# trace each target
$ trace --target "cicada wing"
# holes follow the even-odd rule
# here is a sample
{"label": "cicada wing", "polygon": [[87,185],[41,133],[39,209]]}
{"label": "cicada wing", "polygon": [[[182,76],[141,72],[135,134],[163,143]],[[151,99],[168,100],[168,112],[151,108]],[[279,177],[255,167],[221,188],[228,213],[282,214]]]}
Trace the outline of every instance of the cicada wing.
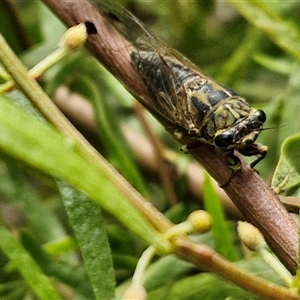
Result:
{"label": "cicada wing", "polygon": [[136,51],[131,54],[132,60],[136,69],[140,75],[151,98],[151,107],[150,111],[154,113],[154,115],[164,115],[163,119],[167,120],[169,125],[175,125],[188,130],[187,123],[188,116],[184,113],[188,111],[187,96],[182,77],[186,78],[191,74],[178,62],[169,57],[153,51]]}
{"label": "cicada wing", "polygon": [[155,37],[146,29],[143,23],[132,14],[114,1],[110,0],[94,0],[99,10],[117,29],[120,33],[138,49],[143,50],[148,50],[152,49],[157,42]]}
{"label": "cicada wing", "polygon": [[187,97],[183,83],[182,73],[186,76],[184,73],[188,68],[183,66],[185,65],[179,61],[185,60],[181,55],[174,55],[174,52],[160,40],[152,35],[137,18],[120,6],[110,0],[104,1],[96,1],[99,9],[112,22],[119,32],[123,34],[127,40],[131,42],[135,49],[131,54],[132,64],[142,78],[143,82],[149,93],[150,97],[139,99],[140,102],[153,114],[160,120],[169,125],[176,125],[187,130],[188,111],[188,107]]}

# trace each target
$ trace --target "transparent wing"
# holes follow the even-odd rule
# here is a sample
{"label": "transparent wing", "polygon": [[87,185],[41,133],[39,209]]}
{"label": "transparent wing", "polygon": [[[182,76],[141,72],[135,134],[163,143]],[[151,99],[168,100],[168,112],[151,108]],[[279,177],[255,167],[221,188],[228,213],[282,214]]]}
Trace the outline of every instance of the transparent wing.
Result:
{"label": "transparent wing", "polygon": [[111,0],[96,0],[97,5],[101,12],[105,14],[119,31],[133,44],[136,50],[131,53],[132,62],[135,68],[139,73],[151,97],[151,100],[144,100],[143,105],[147,107],[156,117],[171,125],[177,125],[188,130],[187,124],[191,119],[188,113],[187,101],[187,97],[183,83],[184,79],[190,76],[195,76],[193,72],[186,66],[191,63],[168,47],[161,41],[152,35],[136,17]]}

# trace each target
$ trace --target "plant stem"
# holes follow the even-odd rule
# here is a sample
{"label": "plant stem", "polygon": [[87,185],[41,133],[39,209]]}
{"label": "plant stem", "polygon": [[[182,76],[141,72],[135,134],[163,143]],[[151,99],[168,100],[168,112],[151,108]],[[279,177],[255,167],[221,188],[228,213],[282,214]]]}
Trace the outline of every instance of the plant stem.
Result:
{"label": "plant stem", "polygon": [[22,64],[18,58],[9,47],[2,35],[0,35],[0,60],[3,65],[19,87],[38,110],[42,113],[44,117],[66,136],[72,139],[88,159],[94,162],[115,184],[116,188],[120,189],[122,192],[140,212],[145,215],[157,230],[164,232],[173,225],[172,223],[153,207],[150,202],[145,201],[139,193],[131,187],[127,181],[97,152],[76,129],[58,109],[44,92],[42,88],[28,75],[28,71]]}
{"label": "plant stem", "polygon": [[215,273],[232,282],[260,296],[264,299],[277,300],[286,299],[292,300],[299,299],[299,296],[288,289],[270,282],[257,276],[253,275],[242,270],[205,245],[198,245],[189,241],[186,239],[181,238],[176,240],[177,249],[177,253],[188,261],[192,262],[200,268]]}

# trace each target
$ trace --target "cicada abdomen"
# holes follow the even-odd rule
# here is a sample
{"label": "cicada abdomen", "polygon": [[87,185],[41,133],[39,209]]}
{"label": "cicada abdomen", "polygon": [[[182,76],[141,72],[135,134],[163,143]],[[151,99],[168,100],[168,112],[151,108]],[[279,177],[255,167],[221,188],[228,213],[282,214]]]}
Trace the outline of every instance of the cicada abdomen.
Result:
{"label": "cicada abdomen", "polygon": [[135,51],[130,54],[135,68],[140,75],[152,99],[152,103],[144,103],[147,107],[158,119],[176,128],[184,134],[188,134],[192,139],[213,145],[223,153],[227,165],[235,172],[239,170],[241,166],[239,159],[233,153],[235,149],[243,155],[247,156],[258,155],[257,159],[252,162],[251,167],[254,167],[258,162],[264,158],[267,152],[267,147],[255,142],[263,127],[266,117],[263,111],[252,108],[245,99],[239,96],[233,91],[215,82],[210,78],[197,71],[193,70],[175,57],[153,51]]}

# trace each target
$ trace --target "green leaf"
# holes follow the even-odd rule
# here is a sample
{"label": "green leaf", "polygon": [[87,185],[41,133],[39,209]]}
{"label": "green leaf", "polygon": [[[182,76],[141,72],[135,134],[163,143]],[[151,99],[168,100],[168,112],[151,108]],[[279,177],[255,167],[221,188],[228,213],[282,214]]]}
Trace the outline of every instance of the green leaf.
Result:
{"label": "green leaf", "polygon": [[[41,202],[39,193],[26,181],[24,181],[24,174],[21,172],[17,163],[10,162],[8,163],[0,169],[0,174],[2,183],[0,186],[0,193],[9,199],[13,204],[17,206],[27,219],[27,227],[34,231],[40,239],[45,242],[60,238],[66,235],[66,232],[63,228],[56,215],[49,208],[45,203],[47,201]],[[48,214],[44,214],[46,210]],[[50,200],[45,198],[44,198],[44,200]],[[28,214],[29,210],[31,214]]]}
{"label": "green leaf", "polygon": [[220,200],[211,182],[210,177],[206,173],[203,188],[203,199],[205,208],[211,215],[213,219],[213,224],[212,229],[213,235],[215,242],[215,246],[216,250],[231,260],[235,261],[239,259],[239,255],[238,254],[229,228],[225,218],[224,212],[222,208]]}
{"label": "green leaf", "polygon": [[295,63],[293,67],[293,71],[289,79],[288,86],[284,94],[281,96],[284,100],[281,107],[280,124],[277,123],[278,128],[281,124],[283,126],[279,128],[276,133],[279,139],[279,145],[281,145],[285,139],[291,135],[295,134],[300,131],[300,122],[294,122],[299,119],[300,103],[299,99],[300,87],[299,83],[300,81],[300,63]]}
{"label": "green leaf", "polygon": [[63,196],[64,203],[68,213],[72,226],[77,238],[85,264],[85,267],[91,281],[96,299],[110,300],[114,298],[115,290],[115,286],[114,273],[111,253],[102,216],[100,209],[96,204],[87,199],[85,195],[76,191],[64,183],[60,182],[59,184],[60,190]]}
{"label": "green leaf", "polygon": [[254,61],[255,61],[263,66],[268,69],[271,70],[280,74],[287,75],[291,74],[294,70],[294,63],[292,60],[285,58],[275,58],[259,53],[254,55]]}
{"label": "green leaf", "polygon": [[281,155],[280,159],[274,174],[272,181],[272,188],[274,188],[277,193],[284,193],[288,195],[292,194],[294,191],[300,187],[300,134],[296,134],[286,139],[282,146]]}
{"label": "green leaf", "polygon": [[65,237],[58,240],[52,241],[43,245],[44,250],[49,254],[54,256],[57,255],[70,252],[78,249],[77,240],[76,242],[75,238],[69,236],[65,236]]}
{"label": "green leaf", "polygon": [[57,293],[51,283],[49,279],[44,275],[39,267],[24,248],[17,241],[5,227],[0,226],[0,245],[2,249],[5,253],[18,269],[28,284],[37,296],[41,299],[46,299],[44,300],[53,299],[62,299]]}
{"label": "green leaf", "polygon": [[70,139],[63,136],[46,123],[38,120],[11,103],[4,96],[0,96],[0,110],[2,113],[0,120],[0,149],[11,156],[15,157],[36,168],[48,174],[65,180],[79,190],[83,190],[87,195],[116,217],[134,232],[151,244],[161,245],[159,247],[165,247],[165,241],[159,233],[153,229],[149,222],[133,207],[121,192],[110,179],[107,170],[107,166],[103,166],[103,169],[98,168],[81,153]]}
{"label": "green leaf", "polygon": [[0,299],[7,300],[23,299],[24,297],[24,293],[27,292],[26,286],[25,286],[23,281],[19,280],[14,280],[16,281],[12,281],[2,284],[0,284]]}
{"label": "green leaf", "polygon": [[283,151],[283,146],[287,138],[300,132],[300,123],[296,121],[299,117],[300,101],[299,103],[300,84],[299,86],[300,78],[299,63],[294,63],[294,65],[288,82],[288,86],[285,91],[283,91],[279,98],[273,100],[268,106],[274,111],[269,111],[267,126],[271,126],[268,130],[271,134],[263,135],[265,144],[269,145],[271,155],[273,155],[273,162],[270,164],[274,165],[277,161],[279,156],[278,164],[274,176],[273,174],[272,186],[279,193],[283,193],[289,195],[297,188],[298,182],[298,176],[290,163],[287,159],[286,155]]}
{"label": "green leaf", "polygon": [[75,293],[88,299],[91,299],[93,296],[93,291],[91,287],[86,273],[84,268],[80,264],[79,266],[55,259],[47,253],[27,231],[22,231],[21,236],[22,240],[22,244],[26,249],[31,256],[47,276],[56,278],[56,279],[74,289]]}
{"label": "green leaf", "polygon": [[253,53],[258,51],[260,44],[261,46],[262,34],[255,28],[249,28],[242,41],[235,50],[231,56],[224,64],[224,65],[219,68],[216,75],[216,79],[221,82],[229,86],[233,84],[237,80],[241,78],[247,72],[248,66],[251,60]]}
{"label": "green leaf", "polygon": [[283,19],[276,9],[270,4],[264,2],[258,1],[249,0],[241,1],[229,0],[230,3],[239,10],[239,11],[248,21],[268,35],[271,40],[288,53],[292,55],[300,62],[300,33],[296,25],[286,19]]}

